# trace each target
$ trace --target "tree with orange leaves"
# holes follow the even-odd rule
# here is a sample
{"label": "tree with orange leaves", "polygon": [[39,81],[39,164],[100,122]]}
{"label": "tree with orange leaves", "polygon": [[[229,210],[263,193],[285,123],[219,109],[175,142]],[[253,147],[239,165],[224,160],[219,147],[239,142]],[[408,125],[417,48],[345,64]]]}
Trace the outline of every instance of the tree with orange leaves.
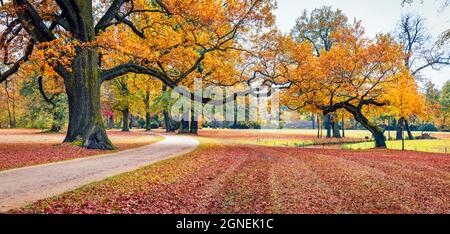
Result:
{"label": "tree with orange leaves", "polygon": [[[405,130],[408,125],[407,119],[414,116],[419,116],[423,119],[426,117],[425,106],[422,96],[418,93],[418,87],[414,78],[408,71],[402,71],[397,77],[399,78],[391,85],[387,88],[386,93],[386,97],[389,102],[389,106],[388,109],[391,114],[397,117],[401,120],[404,120],[404,127],[400,126],[402,129],[401,133]],[[414,139],[410,131],[407,131],[409,139]],[[400,139],[403,139],[403,134],[401,134]]]}
{"label": "tree with orange leaves", "polygon": [[[349,26],[348,19],[346,15],[339,9],[334,9],[330,6],[323,6],[323,7],[315,9],[309,13],[305,10],[302,15],[297,19],[296,24],[292,30],[291,34],[297,42],[305,42],[309,43],[313,46],[315,55],[320,56],[323,51],[329,51],[332,47],[336,39],[332,36],[336,31]],[[324,124],[327,130],[327,138],[334,137],[340,137],[338,123],[336,123],[337,116],[330,114],[326,114]],[[318,115],[317,111],[312,111],[314,117],[314,113]]]}
{"label": "tree with orange leaves", "polygon": [[360,123],[373,134],[377,147],[386,147],[383,130],[369,120],[366,115],[369,111],[387,106],[390,102],[388,94],[391,86],[396,84],[403,75],[408,74],[403,63],[404,54],[400,45],[395,42],[393,38],[388,35],[379,35],[374,39],[370,39],[364,36],[364,31],[358,22],[352,28],[338,30],[333,36],[335,41],[333,47],[328,51],[322,52],[321,56],[313,59],[307,66],[299,69],[310,71],[297,73],[290,78],[290,82],[300,84],[293,89],[286,91],[291,100],[295,97],[295,101],[289,101],[289,105],[294,103],[296,107],[307,107],[320,109],[325,115],[341,110],[347,111]]}
{"label": "tree with orange leaves", "polygon": [[238,35],[274,22],[270,11],[275,5],[269,0],[207,1],[164,0],[146,1],[139,0],[57,1],[14,0],[1,5],[0,47],[6,69],[0,73],[0,82],[4,82],[20,69],[21,65],[28,60],[32,54],[41,54],[50,67],[63,79],[69,106],[69,124],[65,142],[77,142],[82,146],[95,149],[113,149],[113,145],[109,140],[103,125],[100,110],[100,87],[103,82],[131,73],[146,74],[161,80],[164,84],[172,88],[192,77],[197,69],[207,57],[214,53],[225,52],[239,47],[236,43]]}

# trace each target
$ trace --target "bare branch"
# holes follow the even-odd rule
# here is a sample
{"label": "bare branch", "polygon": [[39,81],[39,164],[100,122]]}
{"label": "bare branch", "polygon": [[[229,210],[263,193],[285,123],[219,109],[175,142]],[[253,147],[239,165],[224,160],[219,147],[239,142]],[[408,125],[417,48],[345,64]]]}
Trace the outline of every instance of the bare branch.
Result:
{"label": "bare branch", "polygon": [[32,52],[34,47],[34,43],[28,43],[30,44],[26,47],[24,55],[17,61],[6,71],[5,72],[0,74],[0,83],[4,82],[5,81],[12,75],[16,73],[19,69],[22,63],[28,61],[29,57],[30,56]]}

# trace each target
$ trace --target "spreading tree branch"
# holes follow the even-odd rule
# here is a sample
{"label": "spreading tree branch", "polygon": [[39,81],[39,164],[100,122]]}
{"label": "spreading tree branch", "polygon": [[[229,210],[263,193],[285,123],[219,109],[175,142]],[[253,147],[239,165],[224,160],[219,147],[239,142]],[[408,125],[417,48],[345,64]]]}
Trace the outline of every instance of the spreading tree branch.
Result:
{"label": "spreading tree branch", "polygon": [[56,104],[53,101],[56,96],[56,94],[53,94],[52,97],[49,98],[46,94],[43,85],[43,80],[42,76],[39,76],[38,79],[38,88],[41,95],[45,101],[53,106],[53,109],[56,108]]}
{"label": "spreading tree branch", "polygon": [[143,66],[133,63],[125,63],[127,64],[122,64],[110,69],[106,70],[105,69],[102,73],[101,82],[112,80],[117,77],[125,75],[129,73],[144,74],[149,75],[155,77],[159,79],[165,84],[171,88],[177,87],[177,83],[170,79],[167,75],[156,69],[151,68]]}
{"label": "spreading tree branch", "polygon": [[12,75],[16,73],[19,69],[22,63],[28,61],[29,57],[30,56],[32,52],[34,47],[34,43],[28,43],[30,44],[26,47],[24,55],[17,61],[6,71],[5,72],[0,74],[0,83],[4,82],[5,81]]}

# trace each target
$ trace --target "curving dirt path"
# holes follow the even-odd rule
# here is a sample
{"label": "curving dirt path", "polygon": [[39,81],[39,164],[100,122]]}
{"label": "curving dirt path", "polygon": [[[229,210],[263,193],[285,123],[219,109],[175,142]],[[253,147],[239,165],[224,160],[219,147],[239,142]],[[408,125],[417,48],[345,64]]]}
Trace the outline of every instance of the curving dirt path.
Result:
{"label": "curving dirt path", "polygon": [[106,155],[92,157],[28,167],[9,170],[0,172],[0,212],[6,212],[11,209],[21,207],[29,203],[75,189],[83,185],[97,181],[122,173],[134,170],[139,168],[159,161],[165,159],[184,154],[195,150],[200,143],[196,140],[188,136],[172,135],[163,135],[165,139],[156,143],[136,149],[132,149]]}

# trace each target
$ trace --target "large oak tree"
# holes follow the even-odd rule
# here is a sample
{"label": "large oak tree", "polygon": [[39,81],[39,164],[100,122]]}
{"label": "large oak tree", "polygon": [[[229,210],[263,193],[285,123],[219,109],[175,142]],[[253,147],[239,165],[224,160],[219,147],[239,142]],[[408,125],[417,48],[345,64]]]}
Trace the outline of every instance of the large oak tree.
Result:
{"label": "large oak tree", "polygon": [[304,63],[305,57],[299,60],[295,57],[290,58],[298,62],[290,68],[290,75],[282,78],[291,83],[290,88],[284,91],[285,104],[293,108],[316,108],[326,114],[344,110],[349,113],[362,125],[372,133],[375,139],[376,147],[386,147],[383,131],[367,116],[377,110],[382,111],[386,106],[390,105],[389,94],[394,91],[390,88],[395,85],[400,78],[410,75],[404,64],[404,54],[401,46],[389,35],[379,35],[374,39],[370,39],[364,36],[364,31],[358,22],[353,27],[339,30],[332,35],[334,42],[333,47],[328,51],[323,51],[320,57],[312,56],[309,62]]}
{"label": "large oak tree", "polygon": [[264,0],[216,1],[148,0],[113,0],[109,1],[75,0],[68,1],[62,0],[15,0],[2,2],[0,46],[4,68],[0,75],[0,82],[6,81],[20,69],[21,65],[40,51],[44,60],[63,80],[69,103],[69,124],[65,142],[77,142],[84,147],[96,149],[112,149],[113,147],[106,134],[100,114],[100,85],[104,82],[129,73],[145,74],[157,78],[171,89],[192,76],[209,54],[225,52],[236,49],[236,39],[239,34],[273,21],[270,11],[273,7],[272,1]]}

